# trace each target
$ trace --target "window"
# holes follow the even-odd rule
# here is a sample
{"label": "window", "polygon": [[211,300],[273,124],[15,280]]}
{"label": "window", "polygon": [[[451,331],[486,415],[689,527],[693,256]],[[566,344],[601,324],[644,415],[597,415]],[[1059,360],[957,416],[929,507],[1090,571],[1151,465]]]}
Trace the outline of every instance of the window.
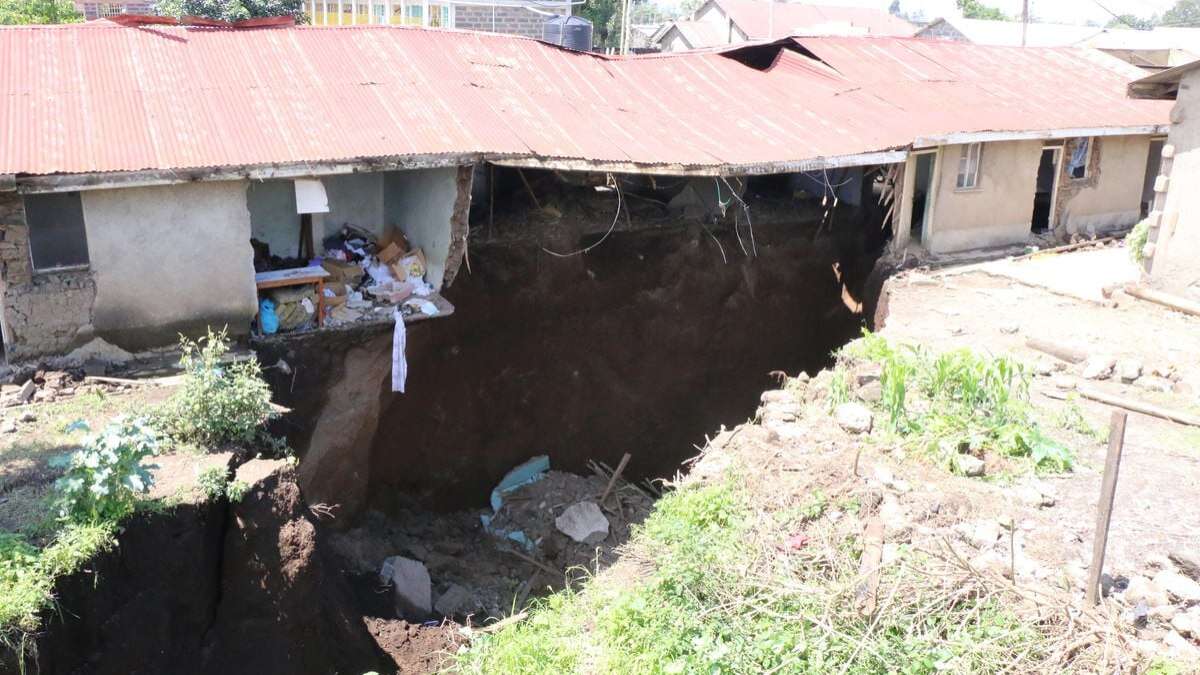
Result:
{"label": "window", "polygon": [[961,146],[961,152],[959,162],[956,189],[972,189],[978,187],[978,182],[980,169],[981,143],[972,143]]}
{"label": "window", "polygon": [[1092,147],[1091,138],[1081,138],[1076,140],[1070,156],[1070,161],[1067,168],[1068,175],[1073,179],[1083,179],[1088,177],[1088,165],[1090,162]]}
{"label": "window", "polygon": [[87,266],[89,262],[87,242],[80,196],[78,192],[30,195],[24,197],[24,203],[29,234],[29,241],[34,271],[46,271]]}

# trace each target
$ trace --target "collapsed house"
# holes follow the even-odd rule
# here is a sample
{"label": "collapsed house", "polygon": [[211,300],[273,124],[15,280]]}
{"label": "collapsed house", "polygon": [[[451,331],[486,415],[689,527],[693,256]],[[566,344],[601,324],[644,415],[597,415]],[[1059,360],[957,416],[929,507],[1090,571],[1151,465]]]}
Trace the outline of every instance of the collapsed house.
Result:
{"label": "collapsed house", "polygon": [[[1036,231],[1087,235],[1131,225],[1141,214],[1168,105],[1124,98],[1130,67],[1084,49],[1020,50],[891,38],[794,38],[703,53],[627,58],[572,52],[529,39],[370,25],[336,31],[286,26],[248,28],[166,25],[160,18],[148,26],[134,22],[0,28],[0,49],[10,56],[0,68],[11,105],[0,111],[0,261],[3,265],[2,331],[7,359],[20,360],[63,352],[96,336],[135,350],[225,324],[235,335],[264,330],[264,296],[295,284],[305,291],[284,301],[302,306],[301,324],[390,322],[402,306],[405,321],[453,312],[440,295],[467,259],[472,186],[483,167],[549,170],[619,185],[611,176],[678,177],[704,202],[739,199],[749,177],[773,175],[823,203],[879,201],[887,212],[872,225],[897,247],[920,246],[935,253],[1022,243]],[[394,264],[416,255],[419,266]]]}

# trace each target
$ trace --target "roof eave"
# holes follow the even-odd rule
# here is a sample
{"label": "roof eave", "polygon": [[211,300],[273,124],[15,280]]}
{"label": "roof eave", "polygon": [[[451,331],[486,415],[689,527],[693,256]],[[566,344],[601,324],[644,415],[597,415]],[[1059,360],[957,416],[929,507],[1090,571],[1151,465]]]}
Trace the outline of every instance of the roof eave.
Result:
{"label": "roof eave", "polygon": [[984,142],[1063,139],[1069,138],[1130,135],[1153,135],[1167,133],[1169,124],[1146,125],[1107,127],[1085,127],[1016,131],[984,131],[958,132],[918,137],[913,144],[914,149],[928,148],[937,146]]}

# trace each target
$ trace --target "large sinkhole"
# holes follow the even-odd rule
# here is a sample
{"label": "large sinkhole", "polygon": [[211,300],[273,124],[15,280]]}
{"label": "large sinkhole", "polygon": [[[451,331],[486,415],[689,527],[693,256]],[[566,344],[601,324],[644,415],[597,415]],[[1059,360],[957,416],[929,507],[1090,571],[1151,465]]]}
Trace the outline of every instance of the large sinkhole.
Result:
{"label": "large sinkhole", "polygon": [[[533,456],[548,455],[557,483],[530,499],[550,512],[603,484],[590,462],[616,466],[625,452],[632,456],[622,477],[634,482],[673,475],[721,425],[735,426],[753,416],[762,390],[778,386],[779,373],[813,372],[829,364],[831,352],[860,333],[872,309],[881,276],[872,272],[888,237],[873,181],[860,179],[860,207],[805,192],[786,176],[751,180],[737,199],[726,190],[713,209],[679,209],[669,195],[683,178],[625,186],[620,198],[627,209],[617,214],[612,183],[568,182],[549,172],[527,172],[526,177],[491,171],[488,194],[475,196],[467,260],[445,295],[457,309],[451,317],[412,325],[407,336],[407,392],[393,395],[389,387],[391,334],[331,331],[272,345],[259,354],[268,366],[281,359],[290,365],[266,370],[279,400],[294,409],[283,429],[302,454],[300,474],[307,502],[331,506],[333,538],[360,582],[360,601],[381,616],[394,610],[374,589],[379,561],[393,554],[425,560],[438,595],[453,585],[475,583],[476,611],[504,610],[546,584],[533,565],[481,539],[479,515],[487,512],[490,492],[505,473]],[[538,550],[557,570],[569,567],[578,551]],[[707,178],[694,183],[718,193],[725,187]],[[470,560],[468,580],[455,560]]]}

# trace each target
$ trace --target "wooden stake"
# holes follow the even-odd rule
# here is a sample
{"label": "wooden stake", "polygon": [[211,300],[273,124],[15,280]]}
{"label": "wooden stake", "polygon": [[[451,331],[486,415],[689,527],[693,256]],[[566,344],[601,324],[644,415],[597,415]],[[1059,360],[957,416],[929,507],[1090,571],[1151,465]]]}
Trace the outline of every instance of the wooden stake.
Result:
{"label": "wooden stake", "polygon": [[1081,397],[1119,408],[1160,418],[1183,425],[1200,427],[1200,418],[1186,413],[1128,398],[1109,394],[1087,387],[1077,387],[1077,392]]}
{"label": "wooden stake", "polygon": [[630,453],[624,453],[616,469],[612,474],[607,485],[598,502],[602,505],[605,501],[613,488],[618,478],[624,470],[631,458]]}
{"label": "wooden stake", "polygon": [[1167,307],[1174,310],[1194,316],[1200,316],[1200,303],[1178,296],[1137,285],[1130,285],[1125,288],[1127,293],[1137,298]]}
{"label": "wooden stake", "polygon": [[1098,604],[1100,592],[1099,586],[1105,557],[1105,553],[1125,433],[1127,413],[1120,411],[1113,411],[1110,426],[1108,450],[1098,506],[1097,520],[1092,559],[1090,568],[1086,593],[1087,606]]}

